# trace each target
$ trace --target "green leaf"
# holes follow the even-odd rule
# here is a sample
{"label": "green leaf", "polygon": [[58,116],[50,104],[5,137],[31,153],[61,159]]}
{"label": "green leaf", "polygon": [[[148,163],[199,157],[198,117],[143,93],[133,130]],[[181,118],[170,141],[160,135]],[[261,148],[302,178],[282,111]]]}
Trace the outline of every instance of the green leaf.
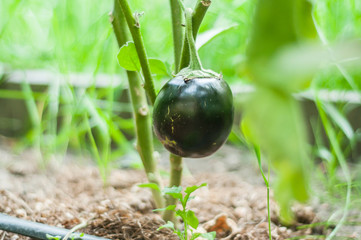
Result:
{"label": "green leaf", "polygon": [[202,232],[200,236],[208,240],[214,240],[216,237],[216,232],[212,231],[214,232],[203,233]]}
{"label": "green leaf", "polygon": [[182,200],[183,196],[182,193],[166,193],[166,194],[171,196],[176,199]]}
{"label": "green leaf", "polygon": [[169,74],[166,67],[165,63],[158,59],[150,58],[148,59],[150,67],[152,74],[160,75],[164,75],[169,76]]}
{"label": "green leaf", "polygon": [[168,228],[173,230],[174,232],[175,230],[174,223],[170,221],[167,222],[167,223],[161,226],[156,230],[159,230],[164,228]]}
{"label": "green leaf", "polygon": [[180,186],[174,186],[172,187],[165,187],[162,191],[163,194],[166,194],[171,196],[176,199],[182,200],[183,196],[181,192],[182,191],[182,187]]}
{"label": "green leaf", "polygon": [[296,43],[300,39],[311,37],[312,38],[316,37],[315,27],[312,21],[312,4],[307,0],[295,0],[291,1],[287,0],[259,0],[255,11],[253,27],[253,31],[251,35],[251,39],[248,50],[248,55],[251,61],[256,60],[264,60],[273,56],[273,54],[282,48],[290,44]]}
{"label": "green leaf", "polygon": [[174,230],[173,233],[177,234],[180,239],[183,240],[184,238],[184,233],[181,231],[177,229],[178,230]]}
{"label": "green leaf", "polygon": [[234,128],[232,129],[227,141],[228,141],[232,144],[236,146],[246,145],[247,144],[247,140],[246,140],[244,135],[243,135],[241,130],[239,129]]}
{"label": "green leaf", "polygon": [[72,233],[69,238],[69,239],[73,240],[77,240],[81,239],[84,235],[84,233],[79,233],[81,234],[77,233]]}
{"label": "green leaf", "polygon": [[180,186],[175,186],[171,187],[167,187],[163,188],[162,192],[163,194],[172,193],[181,193],[182,189],[182,187]]}
{"label": "green leaf", "polygon": [[201,236],[201,233],[194,233],[191,237],[191,239],[189,240],[193,240]]}
{"label": "green leaf", "polygon": [[352,140],[354,137],[354,131],[351,125],[346,118],[346,117],[331,104],[326,104],[328,103],[323,102],[323,105],[324,109],[326,112],[331,118],[340,128],[344,133],[349,140]]}
{"label": "green leaf", "polygon": [[258,144],[256,142],[256,137],[253,135],[251,130],[250,129],[250,123],[248,123],[249,119],[247,118],[243,118],[240,124],[240,128],[247,143],[247,144],[252,145],[258,146]]}
{"label": "green leaf", "polygon": [[293,8],[295,15],[294,20],[295,24],[295,28],[297,35],[300,39],[314,39],[317,37],[317,33],[315,25],[313,21],[312,13],[313,9],[313,5],[311,1],[305,0],[296,0]]}
{"label": "green leaf", "polygon": [[181,217],[183,220],[184,222],[186,218],[186,213],[184,211],[180,210],[176,210],[176,212],[175,212],[177,216]]}
{"label": "green leaf", "polygon": [[133,42],[129,41],[121,47],[117,55],[117,57],[119,65],[129,71],[140,71],[140,64],[138,56],[136,51],[135,46]]}
{"label": "green leaf", "polygon": [[199,221],[194,212],[190,210],[189,209],[186,213],[186,219],[185,219],[186,221],[192,228],[197,229],[198,225],[199,225]]}
{"label": "green leaf", "polygon": [[204,183],[198,186],[194,185],[196,186],[187,187],[184,192],[188,194],[190,194],[196,190],[202,187],[207,186],[207,183]]}
{"label": "green leaf", "polygon": [[159,191],[161,191],[158,185],[154,183],[145,183],[141,184],[138,184],[138,187],[144,188],[148,188],[153,189]]}
{"label": "green leaf", "polygon": [[197,51],[198,50],[213,39],[218,36],[221,35],[229,30],[231,30],[237,27],[239,25],[237,24],[232,24],[234,25],[229,25],[224,27],[214,28],[212,29],[199,34],[198,33],[196,44]]}
{"label": "green leaf", "polygon": [[162,211],[171,210],[175,210],[176,206],[177,205],[170,205],[164,208],[155,209],[152,211]]}
{"label": "green leaf", "polygon": [[61,238],[61,236],[54,236],[47,234],[46,233],[46,238],[49,240],[60,240]]}
{"label": "green leaf", "polygon": [[[297,71],[289,71],[293,69],[287,65],[295,66],[295,64],[286,63],[286,67],[274,61],[275,56],[283,52],[288,52],[289,49],[295,46],[303,46],[299,41],[308,38],[315,38],[315,28],[312,19],[312,4],[307,0],[296,0],[292,1],[286,0],[259,0],[256,8],[255,15],[251,37],[247,50],[248,64],[250,72],[252,72],[253,80],[262,85],[280,89],[284,91],[292,92],[302,90],[309,86],[314,71],[303,72],[302,68],[307,68],[311,67],[312,71],[316,65],[309,65],[307,61],[302,61],[307,65],[302,67]],[[313,58],[306,54],[300,55],[313,62]],[[292,58],[293,62],[299,62],[298,58]],[[297,52],[302,54],[302,50]]]}

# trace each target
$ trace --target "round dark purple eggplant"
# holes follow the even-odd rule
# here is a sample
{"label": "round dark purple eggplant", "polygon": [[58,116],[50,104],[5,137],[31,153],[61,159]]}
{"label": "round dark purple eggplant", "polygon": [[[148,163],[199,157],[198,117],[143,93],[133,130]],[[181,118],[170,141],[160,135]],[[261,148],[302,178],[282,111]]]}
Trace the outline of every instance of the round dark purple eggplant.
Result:
{"label": "round dark purple eggplant", "polygon": [[175,154],[182,157],[198,158],[209,156],[221,147],[227,139],[232,127],[234,111],[232,93],[227,83],[221,78],[199,78],[187,79],[182,76],[177,76],[166,83],[160,91],[155,101],[153,112],[153,125],[155,133],[166,149]]}

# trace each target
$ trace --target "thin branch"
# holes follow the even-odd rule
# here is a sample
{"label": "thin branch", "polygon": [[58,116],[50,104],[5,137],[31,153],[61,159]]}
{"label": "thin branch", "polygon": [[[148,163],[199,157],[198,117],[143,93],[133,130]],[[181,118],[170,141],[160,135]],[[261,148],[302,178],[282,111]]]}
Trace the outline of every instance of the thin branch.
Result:
{"label": "thin branch", "polygon": [[[157,168],[156,162],[153,155],[154,151],[153,144],[153,138],[150,114],[144,90],[142,89],[141,82],[136,72],[132,71],[127,71],[129,85],[129,89],[134,116],[137,141],[137,148],[143,164],[149,182],[157,184],[161,188],[161,183],[159,174]],[[122,1],[114,0],[114,11],[111,20],[113,27],[119,46],[121,46],[127,42],[127,35],[125,25],[125,20],[119,4]],[[157,208],[161,208],[164,207],[164,199],[159,191],[152,189],[153,197]]]}
{"label": "thin branch", "polygon": [[119,3],[122,10],[127,23],[129,29],[132,36],[138,56],[142,70],[143,75],[145,83],[143,88],[146,90],[149,100],[153,105],[156,97],[156,94],[152,77],[148,60],[147,56],[142,37],[140,31],[140,27],[139,18],[140,14],[136,13],[133,15],[127,0],[118,0],[118,4]]}
{"label": "thin branch", "polygon": [[63,240],[68,240],[69,237],[75,232],[83,228],[87,227],[88,223],[86,220],[85,222],[83,222],[75,226],[64,236]]}
{"label": "thin branch", "polygon": [[2,235],[1,236],[1,240],[4,240],[6,236],[6,231],[3,231]]}
{"label": "thin branch", "polygon": [[172,21],[173,42],[174,53],[175,73],[179,72],[180,63],[182,50],[184,33],[183,34],[182,24],[183,16],[178,0],[170,0],[171,13]]}

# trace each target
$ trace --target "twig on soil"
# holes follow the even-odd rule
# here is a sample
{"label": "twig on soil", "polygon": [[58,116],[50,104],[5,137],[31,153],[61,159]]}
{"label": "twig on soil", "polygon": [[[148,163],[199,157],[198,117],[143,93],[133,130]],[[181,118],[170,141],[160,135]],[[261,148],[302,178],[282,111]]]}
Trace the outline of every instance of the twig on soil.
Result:
{"label": "twig on soil", "polygon": [[126,229],[130,227],[123,226],[122,229],[123,236],[126,240],[130,239],[126,230]]}
{"label": "twig on soil", "polygon": [[1,240],[4,240],[6,235],[6,231],[3,231],[1,238]]}
{"label": "twig on soil", "polygon": [[80,229],[85,228],[88,224],[89,221],[84,221],[86,222],[83,222],[75,226],[64,236],[63,240],[67,240],[72,234]]}
{"label": "twig on soil", "polygon": [[137,224],[139,227],[141,233],[144,238],[144,239],[149,240],[151,240],[146,236],[145,235],[143,229],[139,220],[137,220]]}
{"label": "twig on soil", "polygon": [[25,208],[27,212],[32,213],[34,212],[25,201],[11,192],[7,190],[4,190],[4,192],[7,196],[10,199],[16,203],[20,205]]}
{"label": "twig on soil", "polygon": [[254,228],[258,228],[258,226],[266,221],[268,219],[262,218],[254,227]]}

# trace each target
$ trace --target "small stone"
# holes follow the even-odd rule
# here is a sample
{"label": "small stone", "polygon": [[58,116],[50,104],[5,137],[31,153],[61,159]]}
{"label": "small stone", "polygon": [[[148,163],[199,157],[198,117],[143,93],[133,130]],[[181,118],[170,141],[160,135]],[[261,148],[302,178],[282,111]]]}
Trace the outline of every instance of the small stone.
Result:
{"label": "small stone", "polygon": [[41,212],[42,209],[43,211],[44,206],[41,202],[37,202],[35,206],[35,211],[40,212]]}
{"label": "small stone", "polygon": [[103,206],[97,206],[96,209],[95,209],[98,214],[101,214],[107,211],[107,210],[108,209]]}
{"label": "small stone", "polygon": [[13,235],[11,238],[11,240],[16,240],[20,238],[19,235]]}
{"label": "small stone", "polygon": [[22,209],[17,209],[15,210],[15,214],[19,217],[23,217],[27,216],[27,214],[25,210],[21,208]]}
{"label": "small stone", "polygon": [[66,212],[65,215],[66,218],[69,219],[73,219],[74,217],[70,212]]}
{"label": "small stone", "polygon": [[111,206],[111,201],[108,199],[106,199],[102,201],[101,200],[100,204],[105,207]]}

